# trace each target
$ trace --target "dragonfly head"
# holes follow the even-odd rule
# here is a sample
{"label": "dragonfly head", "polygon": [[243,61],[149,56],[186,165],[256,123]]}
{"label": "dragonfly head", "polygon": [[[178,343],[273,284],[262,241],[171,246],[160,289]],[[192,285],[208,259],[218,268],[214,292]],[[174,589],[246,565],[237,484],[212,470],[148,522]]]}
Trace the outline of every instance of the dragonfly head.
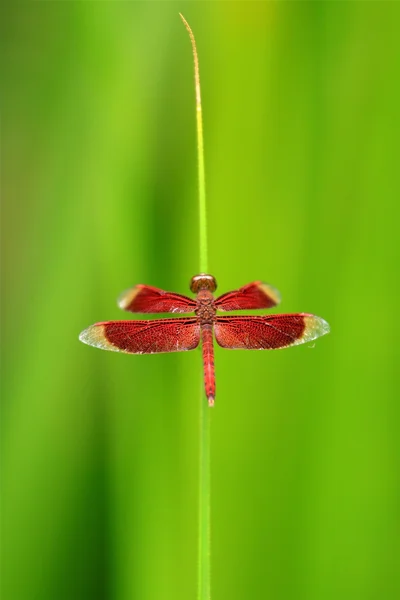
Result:
{"label": "dragonfly head", "polygon": [[197,293],[201,290],[208,290],[213,293],[217,288],[217,284],[216,280],[212,275],[204,274],[203,273],[192,277],[190,284],[190,289],[193,293]]}

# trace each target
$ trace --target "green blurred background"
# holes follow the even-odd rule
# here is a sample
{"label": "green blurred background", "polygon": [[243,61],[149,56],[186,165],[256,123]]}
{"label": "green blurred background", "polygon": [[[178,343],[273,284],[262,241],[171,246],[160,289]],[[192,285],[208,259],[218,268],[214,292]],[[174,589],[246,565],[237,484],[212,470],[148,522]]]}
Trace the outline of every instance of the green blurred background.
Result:
{"label": "green blurred background", "polygon": [[78,332],[95,321],[128,317],[115,306],[120,291],[140,282],[183,293],[198,268],[197,176],[193,72],[190,42],[177,13],[183,12],[196,34],[200,58],[204,116],[209,228],[209,263],[221,293],[262,278],[282,292],[281,312],[310,311],[329,320],[333,333],[314,344],[274,353],[216,350],[217,400],[212,415],[212,600],[260,598],[289,599],[390,599],[399,598],[400,516],[398,383],[394,356],[398,282],[400,5],[390,2],[18,2],[2,8],[3,118],[2,446],[3,594],[4,600],[175,600],[196,598],[198,433],[201,357],[199,352],[139,357],[99,352],[78,342]]}

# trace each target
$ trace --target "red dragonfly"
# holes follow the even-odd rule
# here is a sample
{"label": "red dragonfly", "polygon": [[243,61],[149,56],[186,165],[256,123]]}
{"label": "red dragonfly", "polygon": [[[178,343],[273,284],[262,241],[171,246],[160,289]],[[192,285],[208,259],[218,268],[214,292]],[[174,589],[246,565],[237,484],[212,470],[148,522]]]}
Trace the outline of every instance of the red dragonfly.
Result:
{"label": "red dragonfly", "polygon": [[330,332],[328,323],[320,317],[306,313],[301,313],[259,316],[218,316],[216,311],[271,308],[280,302],[279,292],[270,285],[257,281],[222,295],[215,299],[213,295],[217,287],[216,278],[207,274],[201,274],[191,278],[190,289],[196,295],[196,299],[145,285],[138,285],[122,294],[118,301],[119,307],[124,310],[135,313],[195,313],[194,317],[169,318],[157,320],[135,320],[98,322],[84,330],[79,338],[82,342],[102,349],[124,353],[143,354],[183,351],[195,349],[202,342],[205,390],[209,405],[214,404],[216,386],[215,382],[213,332],[219,346],[230,349],[277,349],[306,343]]}

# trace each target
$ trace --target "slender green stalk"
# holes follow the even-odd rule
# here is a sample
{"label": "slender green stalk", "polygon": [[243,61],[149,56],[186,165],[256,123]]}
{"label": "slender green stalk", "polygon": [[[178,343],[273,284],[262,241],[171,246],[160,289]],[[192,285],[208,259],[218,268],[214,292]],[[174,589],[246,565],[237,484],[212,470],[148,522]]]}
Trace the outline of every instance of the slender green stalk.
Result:
{"label": "slender green stalk", "polygon": [[[198,557],[198,600],[211,600],[211,590],[210,547],[211,543],[210,528],[210,412],[204,394],[204,390],[202,385],[200,397],[199,481],[199,524]],[[196,99],[196,110],[198,157],[199,212],[200,269],[202,273],[208,273],[207,236],[206,207],[204,155],[202,114],[198,57],[194,35],[189,25],[182,14],[179,14],[189,34],[193,50]]]}
{"label": "slender green stalk", "polygon": [[194,69],[196,100],[196,115],[197,133],[198,155],[198,175],[199,197],[199,230],[200,252],[200,272],[204,273],[208,272],[207,232],[206,205],[205,179],[204,158],[203,130],[200,83],[199,64],[195,39],[192,31],[189,25],[181,13],[179,13],[182,20],[189,34],[192,45],[194,61]]}
{"label": "slender green stalk", "polygon": [[202,381],[200,397],[200,416],[199,467],[199,528],[198,551],[198,600],[210,600],[211,596],[211,568],[210,564],[211,554],[211,544],[210,521],[211,520],[210,501],[210,410],[205,398],[204,393],[203,382]]}

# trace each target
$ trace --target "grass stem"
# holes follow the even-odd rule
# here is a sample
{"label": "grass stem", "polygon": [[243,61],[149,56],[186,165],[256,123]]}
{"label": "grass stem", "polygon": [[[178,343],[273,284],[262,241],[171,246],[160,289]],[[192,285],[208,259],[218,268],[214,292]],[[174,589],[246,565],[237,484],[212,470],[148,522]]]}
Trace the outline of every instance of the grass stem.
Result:
{"label": "grass stem", "polygon": [[198,179],[199,201],[199,231],[200,253],[200,272],[204,273],[208,273],[207,231],[206,206],[205,176],[204,159],[203,128],[199,68],[198,55],[194,35],[189,25],[181,13],[179,14],[189,34],[192,45],[194,62],[194,70],[196,101],[196,118],[197,134],[198,156]]}
{"label": "grass stem", "polygon": [[[210,559],[211,555],[210,516],[210,411],[204,393],[203,383],[200,398],[200,425],[199,448],[199,528],[198,551],[198,600],[211,600],[211,576]],[[198,56],[194,35],[189,25],[181,13],[179,14],[189,34],[192,45],[194,61],[194,69],[196,100],[196,113],[198,156],[199,215],[200,268],[200,273],[208,273],[207,233],[204,152],[202,114],[200,84]]]}

